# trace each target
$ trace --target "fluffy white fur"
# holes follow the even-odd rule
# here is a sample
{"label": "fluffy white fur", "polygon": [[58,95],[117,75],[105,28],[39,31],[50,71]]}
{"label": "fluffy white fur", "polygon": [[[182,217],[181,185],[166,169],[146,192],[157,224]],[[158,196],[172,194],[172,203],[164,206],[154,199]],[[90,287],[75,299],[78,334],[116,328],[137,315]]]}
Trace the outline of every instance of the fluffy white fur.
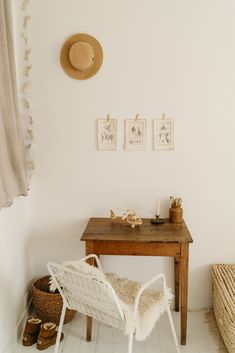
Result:
{"label": "fluffy white fur", "polygon": [[135,331],[135,337],[137,341],[142,341],[146,339],[152,331],[155,325],[159,318],[165,311],[168,304],[169,304],[173,297],[173,296],[168,288],[166,296],[161,292],[156,291],[148,289],[144,291],[140,299],[137,316],[135,321],[133,315],[134,303],[137,292],[141,286],[141,284],[137,282],[130,280],[126,278],[121,278],[116,275],[117,274],[109,273],[105,275],[107,279],[111,284],[119,298],[122,307],[125,313],[126,322],[125,333],[129,334],[134,327]]}
{"label": "fluffy white fur", "polygon": [[[82,259],[83,260],[73,261],[67,261],[61,264],[64,266],[64,267],[81,273],[90,275],[102,281],[106,280],[106,278],[103,272],[98,269],[97,267],[89,265],[89,264]],[[57,289],[56,284],[54,283],[52,277],[49,282],[50,284],[50,291],[53,292]],[[56,276],[58,280],[62,280],[63,278],[63,271],[56,273]]]}
{"label": "fluffy white fur", "polygon": [[[129,334],[134,328],[136,341],[142,341],[146,339],[153,329],[160,316],[164,313],[173,296],[168,288],[166,296],[161,292],[148,289],[144,291],[140,299],[136,321],[134,318],[133,311],[134,307],[134,303],[137,292],[141,286],[140,283],[124,278],[120,278],[117,274],[111,273],[105,274],[97,268],[81,260],[78,261],[68,262],[64,262],[63,265],[68,268],[79,272],[88,274],[102,281],[107,280],[112,286],[119,299],[122,308],[125,314],[126,323],[125,330],[125,334]],[[51,280],[50,290],[53,291],[57,288]],[[57,276],[64,276],[60,272]]]}

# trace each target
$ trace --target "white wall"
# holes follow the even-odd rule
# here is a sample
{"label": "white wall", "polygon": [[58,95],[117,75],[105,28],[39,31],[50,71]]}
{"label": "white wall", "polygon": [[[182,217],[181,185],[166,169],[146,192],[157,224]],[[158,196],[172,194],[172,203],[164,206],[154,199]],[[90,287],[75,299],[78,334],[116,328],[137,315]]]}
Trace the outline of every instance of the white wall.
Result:
{"label": "white wall", "polygon": [[27,250],[28,246],[27,245],[29,234],[29,219],[30,215],[29,208],[29,198],[17,198],[11,208],[1,209],[0,214],[0,282],[1,286],[0,295],[0,353],[12,352],[11,348],[16,340],[17,334],[16,325],[24,310],[24,296],[27,290],[28,279],[31,278],[29,260]]}
{"label": "white wall", "polygon": [[[32,196],[32,236],[27,247],[33,264],[32,275],[46,273],[45,263],[49,260],[75,259],[83,255],[84,247],[79,240],[89,216],[107,216],[110,208],[120,207],[124,208],[133,207],[144,212],[153,211],[158,199],[162,201],[162,215],[168,216],[168,197],[173,194],[182,196],[185,219],[194,239],[190,249],[190,308],[202,308],[211,304],[210,275],[211,264],[218,262],[234,262],[235,242],[234,207],[235,107],[234,103],[235,83],[234,1],[208,0],[121,0],[117,1],[103,0],[32,0],[32,13],[33,111],[35,123],[35,156],[37,171],[33,181]],[[103,46],[104,61],[101,69],[97,75],[86,81],[73,80],[64,74],[59,61],[60,50],[67,37],[77,32],[85,32],[95,36]],[[142,280],[163,269],[172,285],[172,260],[151,258],[104,258],[105,267]],[[148,149],[144,152],[127,152],[123,150],[124,118],[134,117],[137,112],[148,119]],[[162,112],[175,119],[175,132],[176,150],[169,152],[152,152],[151,118],[160,118]],[[96,148],[96,118],[104,116],[108,113],[119,119],[118,152],[99,152]]]}

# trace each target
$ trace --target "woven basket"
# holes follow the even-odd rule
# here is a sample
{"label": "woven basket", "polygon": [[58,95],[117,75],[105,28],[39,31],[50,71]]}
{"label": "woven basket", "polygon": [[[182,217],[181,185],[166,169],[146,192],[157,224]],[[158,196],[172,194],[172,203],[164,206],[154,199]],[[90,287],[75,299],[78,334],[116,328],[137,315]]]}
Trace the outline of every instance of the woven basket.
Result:
{"label": "woven basket", "polygon": [[[50,276],[46,276],[39,279],[34,282],[32,290],[32,300],[35,310],[37,317],[41,319],[44,322],[51,322],[59,324],[63,303],[62,296],[58,293],[51,293],[49,289],[49,282]],[[75,311],[66,308],[65,320],[64,318],[64,324],[72,320],[75,314]]]}
{"label": "woven basket", "polygon": [[213,288],[213,304],[215,317],[222,336],[225,344],[229,353],[235,353],[235,265],[230,265],[218,264],[213,266],[212,274]]}

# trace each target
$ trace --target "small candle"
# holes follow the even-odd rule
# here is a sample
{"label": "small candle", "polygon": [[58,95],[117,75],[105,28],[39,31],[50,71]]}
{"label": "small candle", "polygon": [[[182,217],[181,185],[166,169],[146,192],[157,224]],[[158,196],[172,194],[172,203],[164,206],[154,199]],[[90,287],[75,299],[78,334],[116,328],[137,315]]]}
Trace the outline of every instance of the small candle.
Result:
{"label": "small candle", "polygon": [[160,216],[160,201],[158,201],[157,204],[157,208],[156,215],[159,216]]}

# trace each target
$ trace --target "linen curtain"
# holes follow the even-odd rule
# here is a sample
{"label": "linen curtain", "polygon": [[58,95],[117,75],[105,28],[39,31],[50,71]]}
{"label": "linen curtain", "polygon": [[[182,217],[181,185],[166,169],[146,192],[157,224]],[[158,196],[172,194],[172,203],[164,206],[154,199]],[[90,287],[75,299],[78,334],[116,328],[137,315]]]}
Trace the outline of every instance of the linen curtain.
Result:
{"label": "linen curtain", "polygon": [[21,122],[18,103],[16,78],[15,61],[13,46],[12,13],[11,10],[11,0],[0,0],[0,208],[11,205],[15,197],[21,195],[27,195],[28,191],[28,184],[26,175],[25,156],[25,152]]}

